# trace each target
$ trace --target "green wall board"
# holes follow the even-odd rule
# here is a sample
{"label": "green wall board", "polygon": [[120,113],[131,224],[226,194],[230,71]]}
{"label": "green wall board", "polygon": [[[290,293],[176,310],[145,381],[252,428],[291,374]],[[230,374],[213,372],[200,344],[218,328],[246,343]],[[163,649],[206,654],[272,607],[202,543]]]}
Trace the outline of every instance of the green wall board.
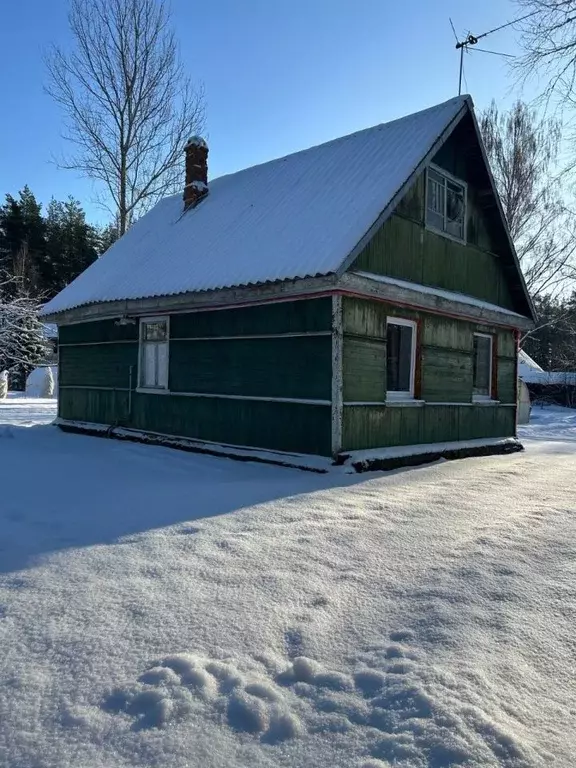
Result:
{"label": "green wall board", "polygon": [[59,350],[59,385],[64,386],[94,386],[128,388],[130,381],[130,366],[133,366],[133,383],[136,383],[138,356],[138,342],[129,343],[91,344],[76,346],[62,346]]}
{"label": "green wall board", "polygon": [[343,339],[343,401],[365,401],[384,402],[386,391],[385,383],[386,379],[386,341],[368,338],[364,339],[358,337],[345,335]]}
{"label": "green wall board", "polygon": [[331,336],[300,336],[296,337],[202,341],[170,341],[170,389],[175,392],[186,392],[329,400],[331,396]]}
{"label": "green wall board", "polygon": [[58,329],[58,335],[59,344],[98,342],[120,341],[127,340],[138,340],[139,331],[137,321],[124,325],[118,325],[116,321],[111,319],[60,326]]}
{"label": "green wall board", "polygon": [[[170,316],[170,353],[169,386],[172,391],[227,395],[232,397],[198,397],[133,392],[131,412],[128,406],[128,392],[122,390],[129,387],[131,365],[135,390],[138,358],[138,325],[119,326],[109,320],[62,327],[60,331],[60,390],[59,413],[62,418],[109,425],[116,424],[141,430],[232,444],[296,452],[331,455],[331,406],[286,402],[274,402],[274,398],[330,401],[332,385],[332,298],[322,298],[231,310],[192,313]],[[207,341],[177,341],[174,336],[211,336]],[[217,336],[255,335],[265,337],[253,339],[221,339]],[[301,335],[265,338],[278,333],[295,333]],[[246,397],[272,398],[264,401],[242,399]],[[304,335],[319,332],[329,335]]]}
{"label": "green wall board", "polygon": [[142,430],[237,445],[330,456],[331,408],[326,406],[202,397],[170,396],[135,394],[131,426]]}
{"label": "green wall board", "polygon": [[170,332],[171,338],[184,338],[214,336],[273,334],[288,333],[330,331],[332,320],[332,297],[322,297],[312,300],[287,301],[233,309],[178,314],[172,315]]}
{"label": "green wall board", "polygon": [[343,418],[343,450],[354,450],[425,443],[447,442],[480,438],[505,437],[515,435],[515,407],[461,405],[447,406],[426,405],[419,407],[362,406],[345,406]]}

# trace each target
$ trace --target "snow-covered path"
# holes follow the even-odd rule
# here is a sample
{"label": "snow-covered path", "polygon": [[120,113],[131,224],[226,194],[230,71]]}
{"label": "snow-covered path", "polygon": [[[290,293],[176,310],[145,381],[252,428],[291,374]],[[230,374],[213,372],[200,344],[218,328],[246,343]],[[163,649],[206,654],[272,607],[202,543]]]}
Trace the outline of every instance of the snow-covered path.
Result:
{"label": "snow-covered path", "polygon": [[[576,413],[549,408],[527,430],[527,452],[505,457],[476,458],[381,475],[317,475],[63,433],[50,426],[0,426],[0,765],[15,768],[154,766],[220,768],[288,766],[353,768],[475,766],[572,766],[576,745],[575,621],[576,617]],[[11,419],[0,404],[0,423]]]}

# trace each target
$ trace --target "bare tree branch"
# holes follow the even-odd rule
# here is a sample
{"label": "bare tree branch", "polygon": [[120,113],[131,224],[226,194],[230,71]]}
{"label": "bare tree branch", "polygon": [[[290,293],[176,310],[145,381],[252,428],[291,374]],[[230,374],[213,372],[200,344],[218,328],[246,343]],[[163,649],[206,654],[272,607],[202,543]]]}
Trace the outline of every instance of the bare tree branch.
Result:
{"label": "bare tree branch", "polygon": [[69,22],[75,44],[71,53],[54,46],[46,59],[48,74],[47,91],[62,108],[66,117],[65,138],[76,146],[76,153],[59,163],[62,167],[77,170],[102,184],[119,227],[120,235],[124,233],[133,220],[161,198],[179,188],[183,148],[190,135],[200,133],[204,126],[204,96],[202,88],[195,88],[183,70],[166,3],[162,0],[71,0]]}
{"label": "bare tree branch", "polygon": [[509,112],[500,115],[494,103],[479,118],[486,149],[512,237],[516,247],[529,291],[533,296],[562,292],[574,285],[576,278],[576,216],[564,201],[563,173],[558,173],[555,166],[561,141],[561,127],[558,121],[551,119],[541,119],[522,102],[517,102]]}

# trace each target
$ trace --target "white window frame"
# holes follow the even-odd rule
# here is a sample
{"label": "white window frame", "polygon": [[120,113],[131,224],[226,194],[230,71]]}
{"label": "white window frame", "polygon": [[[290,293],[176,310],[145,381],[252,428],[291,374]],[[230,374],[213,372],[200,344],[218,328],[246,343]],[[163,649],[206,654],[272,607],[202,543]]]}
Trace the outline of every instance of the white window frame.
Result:
{"label": "white window frame", "polygon": [[[467,183],[434,164],[430,163],[426,169],[425,190],[425,226],[428,230],[459,243],[466,244],[467,240],[467,212],[468,208],[467,197],[467,191],[468,187]],[[447,180],[462,187],[464,196],[463,238],[461,238],[445,230],[434,226],[428,223],[428,172],[430,169]],[[444,211],[443,215],[444,221],[444,227],[446,222],[446,209],[447,203],[446,184],[444,190]]]}
{"label": "white window frame", "polygon": [[[487,395],[475,394],[473,391],[472,402],[483,403],[493,401],[493,386],[492,382],[493,376],[493,365],[494,343],[493,335],[479,332],[474,332],[473,337],[489,338],[490,342],[489,369],[489,394]],[[474,387],[474,379],[472,382],[472,387]],[[473,364],[474,366],[474,359]]]}
{"label": "white window frame", "polygon": [[[150,316],[140,318],[139,329],[138,366],[137,375],[137,383],[136,392],[156,394],[169,394],[169,371],[170,349],[170,320],[169,316]],[[144,328],[147,323],[153,323],[156,322],[166,322],[166,342],[157,342],[160,343],[166,343],[167,348],[166,363],[166,386],[150,386],[142,384],[143,366],[144,335]]]}
{"label": "white window frame", "polygon": [[408,327],[412,329],[411,357],[410,366],[410,386],[409,390],[405,391],[387,390],[386,395],[387,401],[409,401],[414,400],[415,384],[416,357],[417,335],[417,324],[415,321],[399,317],[387,317],[386,326],[386,339],[389,325],[396,325]]}

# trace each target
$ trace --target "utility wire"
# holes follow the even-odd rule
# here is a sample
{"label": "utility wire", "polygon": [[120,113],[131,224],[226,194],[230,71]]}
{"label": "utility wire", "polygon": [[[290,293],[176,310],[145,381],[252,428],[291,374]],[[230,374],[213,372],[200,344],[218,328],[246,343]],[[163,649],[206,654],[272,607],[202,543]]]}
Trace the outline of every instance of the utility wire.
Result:
{"label": "utility wire", "polygon": [[520,17],[488,31],[476,37],[476,41],[488,35],[512,25],[520,22],[540,12],[541,8],[537,10],[529,13],[524,16]]}
{"label": "utility wire", "polygon": [[477,52],[481,52],[500,56],[512,58],[516,58],[514,55],[502,52],[498,52],[485,49],[482,49],[475,47],[469,51],[472,52],[472,51]]}

